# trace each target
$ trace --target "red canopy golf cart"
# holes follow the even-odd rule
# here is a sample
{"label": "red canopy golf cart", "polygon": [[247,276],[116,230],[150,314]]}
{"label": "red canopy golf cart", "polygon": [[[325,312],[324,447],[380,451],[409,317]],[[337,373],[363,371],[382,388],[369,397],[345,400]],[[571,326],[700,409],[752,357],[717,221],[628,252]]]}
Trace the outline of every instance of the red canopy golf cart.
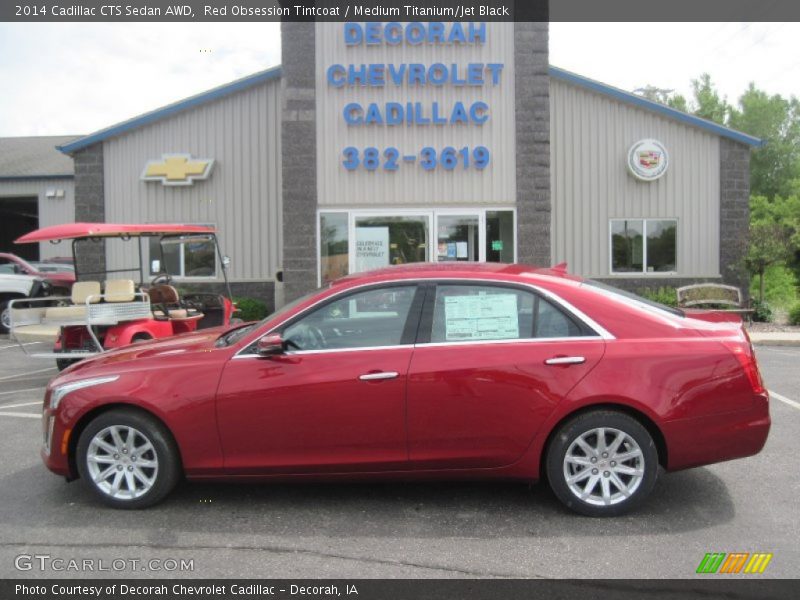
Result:
{"label": "red canopy golf cart", "polygon": [[[194,225],[159,224],[73,223],[42,228],[20,237],[15,243],[27,243],[71,241],[77,282],[73,285],[71,296],[21,300],[10,303],[11,335],[27,353],[26,342],[54,341],[53,352],[35,352],[32,356],[55,359],[60,369],[89,356],[144,340],[164,338],[201,329],[230,324],[234,310],[226,270],[229,259],[221,254],[214,227]],[[185,256],[181,248],[196,248],[201,258],[187,276],[213,277],[218,265],[222,273],[227,296],[213,293],[179,293],[167,271],[173,269],[176,256]],[[135,254],[138,258],[138,266],[89,272],[83,244],[98,244],[105,240],[115,240],[114,256],[118,262]],[[145,276],[144,239],[149,250],[150,262]],[[138,274],[138,284],[129,276]]]}

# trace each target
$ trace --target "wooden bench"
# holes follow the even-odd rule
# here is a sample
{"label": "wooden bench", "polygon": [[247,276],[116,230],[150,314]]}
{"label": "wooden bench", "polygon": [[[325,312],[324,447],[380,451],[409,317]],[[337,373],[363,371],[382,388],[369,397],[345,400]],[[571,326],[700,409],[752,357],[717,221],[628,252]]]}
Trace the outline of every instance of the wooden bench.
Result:
{"label": "wooden bench", "polygon": [[[701,283],[681,287],[676,289],[678,306],[682,308],[705,308],[739,314],[750,320],[754,309],[746,307],[740,287],[711,283]],[[718,308],[721,306],[726,308]]]}

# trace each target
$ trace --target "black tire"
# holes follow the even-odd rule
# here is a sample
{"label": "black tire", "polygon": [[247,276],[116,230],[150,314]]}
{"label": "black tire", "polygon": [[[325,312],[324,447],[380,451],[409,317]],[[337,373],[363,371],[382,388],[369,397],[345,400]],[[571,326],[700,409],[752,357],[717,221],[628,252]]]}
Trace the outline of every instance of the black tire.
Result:
{"label": "black tire", "polygon": [[6,325],[10,323],[10,310],[7,305],[8,305],[8,301],[0,301],[0,333],[9,333],[9,327]]}
{"label": "black tire", "polygon": [[138,333],[133,336],[131,340],[131,344],[140,343],[153,340],[153,338],[150,334],[146,333]]}
{"label": "black tire", "polygon": [[[101,501],[114,508],[125,509],[141,509],[157,504],[171,492],[180,480],[182,472],[178,449],[171,434],[163,424],[148,414],[133,409],[121,408],[103,413],[89,423],[80,436],[76,450],[76,459],[79,475]],[[131,427],[141,433],[152,444],[159,468],[154,475],[154,482],[148,491],[135,498],[116,498],[101,489],[91,476],[87,459],[87,453],[94,436],[111,426]]]}
{"label": "black tire", "polygon": [[59,371],[62,371],[72,365],[80,361],[82,359],[56,359],[56,364]]}
{"label": "black tire", "polygon": [[[617,516],[639,507],[653,489],[659,470],[658,452],[651,435],[639,421],[626,414],[610,410],[596,410],[579,415],[563,424],[553,435],[546,456],[546,472],[551,488],[560,501],[570,509],[581,514],[594,517]],[[601,428],[617,431],[605,431],[605,445],[611,446],[619,431],[624,434],[621,450],[624,457],[626,449],[636,451],[635,444],[641,452],[641,457],[625,459],[619,463],[610,462],[613,456],[591,455],[578,448],[576,440],[585,435],[590,447],[593,439],[599,448],[599,436],[596,432]],[[585,482],[584,493],[588,487],[589,499],[583,499],[570,488],[566,478],[570,475],[583,478],[576,485]],[[564,463],[568,450],[576,460],[582,460],[585,455],[588,462],[587,466]],[[634,489],[627,497],[615,483],[615,479],[625,487],[629,486]],[[630,474],[618,474],[619,467],[636,472],[643,471],[640,477]],[[603,495],[604,485],[609,492],[609,504],[597,504],[605,501]],[[593,477],[595,482],[591,488]]]}

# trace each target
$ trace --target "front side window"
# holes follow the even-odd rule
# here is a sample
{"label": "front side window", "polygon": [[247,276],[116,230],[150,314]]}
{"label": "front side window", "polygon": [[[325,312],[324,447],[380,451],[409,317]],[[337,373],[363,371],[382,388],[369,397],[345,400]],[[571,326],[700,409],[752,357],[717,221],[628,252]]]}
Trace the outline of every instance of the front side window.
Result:
{"label": "front side window", "polygon": [[613,219],[611,223],[611,273],[664,273],[677,271],[677,221],[673,219]]}
{"label": "front side window", "polygon": [[509,287],[459,284],[457,285],[437,285],[432,323],[431,342],[435,343],[569,337],[585,335],[591,335],[570,316],[549,301],[531,292]]}
{"label": "front side window", "polygon": [[160,238],[149,237],[150,275],[165,273],[175,277],[216,277],[216,249],[213,239],[202,235],[195,236],[175,237],[167,236]]}
{"label": "front side window", "polygon": [[404,342],[403,335],[417,288],[415,285],[378,288],[356,293],[331,302],[305,315],[282,331],[283,339],[290,350],[325,350],[374,347],[399,345]]}

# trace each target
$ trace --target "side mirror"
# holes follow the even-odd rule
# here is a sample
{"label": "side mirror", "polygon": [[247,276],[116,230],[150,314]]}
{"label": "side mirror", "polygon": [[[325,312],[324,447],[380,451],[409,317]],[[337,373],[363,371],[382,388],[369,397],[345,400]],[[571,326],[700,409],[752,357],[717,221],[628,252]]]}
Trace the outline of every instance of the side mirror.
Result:
{"label": "side mirror", "polygon": [[257,343],[257,354],[261,357],[268,357],[284,353],[284,346],[282,338],[280,334],[269,334],[260,338]]}

